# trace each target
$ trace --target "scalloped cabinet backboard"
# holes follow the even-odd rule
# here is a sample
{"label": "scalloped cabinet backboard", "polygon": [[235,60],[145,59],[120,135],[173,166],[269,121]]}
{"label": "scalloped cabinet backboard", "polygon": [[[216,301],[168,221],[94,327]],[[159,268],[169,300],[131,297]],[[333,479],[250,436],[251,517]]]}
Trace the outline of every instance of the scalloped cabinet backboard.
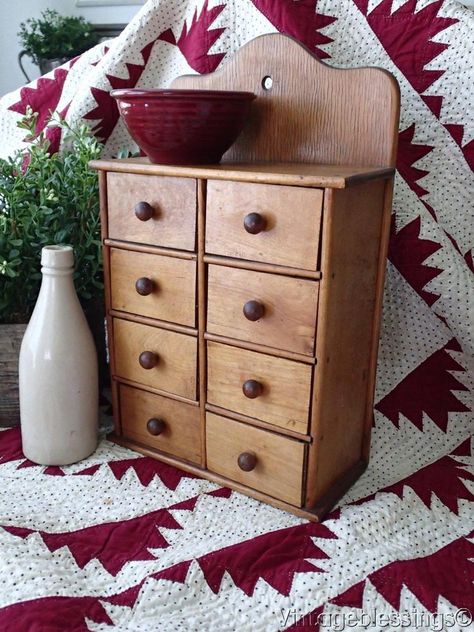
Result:
{"label": "scalloped cabinet backboard", "polygon": [[181,76],[173,82],[172,87],[184,89],[239,90],[254,92],[258,97],[252,108],[252,117],[243,133],[225,156],[225,162],[297,162],[395,167],[395,162],[400,100],[398,83],[390,73],[380,68],[363,68],[341,69],[332,67],[318,60],[301,44],[289,37],[277,33],[258,37],[246,44],[220,69],[212,74]]}

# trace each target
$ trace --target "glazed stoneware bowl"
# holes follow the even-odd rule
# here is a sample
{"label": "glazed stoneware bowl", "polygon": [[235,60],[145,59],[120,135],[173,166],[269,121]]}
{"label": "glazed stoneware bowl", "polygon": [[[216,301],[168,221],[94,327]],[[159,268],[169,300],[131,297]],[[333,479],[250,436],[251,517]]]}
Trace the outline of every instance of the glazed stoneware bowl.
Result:
{"label": "glazed stoneware bowl", "polygon": [[135,89],[112,90],[111,94],[117,101],[120,113],[130,134],[140,148],[149,158],[152,163],[163,164],[207,164],[218,163],[224,154],[237,138],[242,130],[248,116],[251,104],[256,95],[249,92],[158,89],[149,90]]}

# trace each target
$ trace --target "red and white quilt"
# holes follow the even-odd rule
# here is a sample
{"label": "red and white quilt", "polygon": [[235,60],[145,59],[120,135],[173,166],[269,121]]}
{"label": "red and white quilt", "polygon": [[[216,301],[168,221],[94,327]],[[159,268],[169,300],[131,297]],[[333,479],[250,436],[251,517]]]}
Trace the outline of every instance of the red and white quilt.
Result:
{"label": "red and white quilt", "polygon": [[[345,67],[376,65],[391,70],[401,85],[402,104],[393,224],[384,301],[371,462],[367,471],[322,525],[315,525],[105,441],[91,458],[74,466],[47,469],[28,463],[22,455],[18,428],[0,431],[0,632],[101,631],[115,630],[170,631],[382,630],[474,629],[468,610],[474,614],[474,476],[471,435],[473,428],[474,266],[473,262],[474,204],[474,12],[451,0],[150,0],[121,35],[0,100],[0,155],[8,155],[23,144],[16,122],[28,105],[40,113],[40,123],[46,124],[49,110],[58,110],[69,120],[85,119],[105,142],[107,156],[133,147],[108,92],[114,87],[166,87],[178,74],[212,72],[243,44],[261,34],[280,31],[296,37],[327,63]],[[48,130],[54,149],[61,147],[57,128]]]}

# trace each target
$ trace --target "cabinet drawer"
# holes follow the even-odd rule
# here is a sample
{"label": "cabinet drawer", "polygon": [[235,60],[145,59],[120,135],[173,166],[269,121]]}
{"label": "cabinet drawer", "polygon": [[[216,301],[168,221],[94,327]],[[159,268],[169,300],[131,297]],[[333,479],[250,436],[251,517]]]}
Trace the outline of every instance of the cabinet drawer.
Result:
{"label": "cabinet drawer", "polygon": [[[177,394],[192,400],[196,400],[196,372],[197,338],[186,335],[116,318],[113,323],[116,375],[150,387]],[[151,368],[143,368],[143,364]]]}
{"label": "cabinet drawer", "polygon": [[[206,432],[207,466],[209,470],[217,473],[274,497],[301,507],[305,445],[300,442],[260,429],[243,424],[208,412],[206,416]],[[240,455],[249,454],[255,458],[255,467],[249,471],[244,471],[239,465],[239,456],[242,465],[250,467],[249,460]]]}
{"label": "cabinet drawer", "polygon": [[122,433],[124,437],[192,462],[200,462],[201,455],[200,442],[200,427],[199,408],[194,406],[123,385],[120,385],[120,401]]}
{"label": "cabinet drawer", "polygon": [[195,304],[196,266],[195,262],[171,257],[127,251],[113,248],[111,252],[111,301],[113,309],[129,312],[193,327],[195,326]]}
{"label": "cabinet drawer", "polygon": [[[323,191],[319,189],[237,182],[217,181],[209,180],[207,187],[206,252],[214,254],[310,270],[317,270]],[[258,232],[248,233],[245,226],[249,229]],[[261,219],[249,215],[257,213]]]}
{"label": "cabinet drawer", "polygon": [[[313,356],[318,290],[318,283],[314,281],[214,265],[210,265],[208,277],[208,332],[307,355]],[[263,308],[263,315],[256,320],[249,320],[244,314],[244,305],[248,313]]]}
{"label": "cabinet drawer", "polygon": [[[107,173],[108,229],[110,238],[191,251],[195,249],[196,207],[196,181],[191,178],[178,178],[147,175],[114,173]],[[151,206],[151,218],[139,220],[135,213],[135,206],[141,202],[145,202]]]}
{"label": "cabinet drawer", "polygon": [[252,417],[259,419],[279,427],[304,434],[307,432],[310,400],[312,367],[308,365],[209,341],[208,346],[208,394],[207,399],[209,403]]}

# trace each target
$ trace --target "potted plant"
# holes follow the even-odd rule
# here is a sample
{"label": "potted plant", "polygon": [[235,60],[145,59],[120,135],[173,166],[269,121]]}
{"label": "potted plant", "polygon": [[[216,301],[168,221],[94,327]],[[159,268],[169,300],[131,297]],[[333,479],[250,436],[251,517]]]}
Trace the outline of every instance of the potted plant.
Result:
{"label": "potted plant", "polygon": [[19,55],[18,60],[20,67],[28,82],[30,80],[22,65],[22,59],[24,55],[30,56],[35,64],[39,66],[42,75],[76,56],[82,53],[98,43],[99,35],[94,31],[93,26],[82,17],[63,16],[54,10],[48,9],[41,13],[39,19],[31,18],[20,24],[20,30],[18,34],[22,50]]}
{"label": "potted plant", "polygon": [[[21,339],[35,304],[41,280],[40,259],[41,247],[50,244],[65,244],[73,246],[76,259],[75,286],[97,342],[103,341],[103,294],[98,186],[96,173],[89,168],[88,162],[100,156],[102,147],[86,125],[70,126],[63,120],[57,118],[53,124],[63,126],[65,146],[61,153],[51,153],[45,132],[36,133],[37,116],[30,109],[18,125],[27,131],[28,148],[7,159],[0,159],[0,424],[18,420],[17,377],[17,362]],[[105,343],[99,347],[99,364],[104,361]]]}

